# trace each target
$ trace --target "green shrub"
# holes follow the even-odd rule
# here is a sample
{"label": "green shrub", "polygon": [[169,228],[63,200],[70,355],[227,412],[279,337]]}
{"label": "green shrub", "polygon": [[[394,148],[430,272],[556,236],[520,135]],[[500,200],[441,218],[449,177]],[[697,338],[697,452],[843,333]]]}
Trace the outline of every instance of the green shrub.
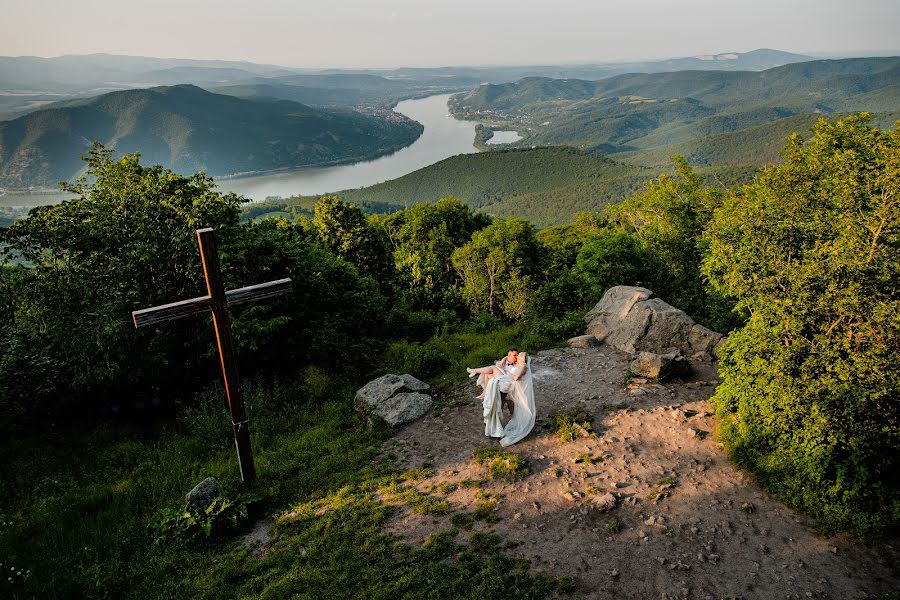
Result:
{"label": "green shrub", "polygon": [[491,447],[481,447],[476,450],[475,457],[477,464],[487,466],[492,478],[509,482],[513,482],[523,478],[528,475],[529,471],[525,459],[518,455]]}
{"label": "green shrub", "polygon": [[581,437],[593,437],[596,435],[592,428],[593,415],[582,409],[576,409],[572,411],[563,412],[553,416],[550,426],[550,430],[561,442],[566,443],[573,441]]}
{"label": "green shrub", "polygon": [[204,511],[194,513],[176,509],[163,509],[152,526],[155,544],[161,544],[175,541],[192,542],[200,538],[208,539],[223,536],[229,532],[233,531],[248,519],[251,504],[261,500],[261,496],[240,494],[234,498],[223,497],[215,498]]}
{"label": "green shrub", "polygon": [[728,196],[711,223],[706,237],[711,250],[703,268],[717,289],[733,297],[751,315],[747,325],[730,336],[719,371],[723,381],[712,400],[719,416],[719,435],[738,464],[752,472],[764,486],[795,507],[818,517],[823,525],[868,537],[900,523],[900,421],[897,414],[900,383],[896,362],[900,346],[900,299],[896,293],[900,274],[900,128],[883,133],[867,125],[865,117],[850,117],[831,123],[822,120],[814,127],[815,137],[806,145],[795,135],[785,150],[786,163],[766,170],[757,181]]}

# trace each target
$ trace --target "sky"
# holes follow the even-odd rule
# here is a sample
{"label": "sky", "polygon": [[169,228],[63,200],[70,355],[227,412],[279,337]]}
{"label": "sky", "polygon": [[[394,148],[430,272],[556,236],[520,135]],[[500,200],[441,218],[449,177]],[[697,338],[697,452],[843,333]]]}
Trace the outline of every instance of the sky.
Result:
{"label": "sky", "polygon": [[764,47],[796,52],[838,53],[895,50],[900,46],[900,0],[465,0],[144,0],[0,0],[0,56],[106,53],[179,58],[239,60],[296,67],[337,68],[595,62],[676,57],[733,51],[741,52]]}

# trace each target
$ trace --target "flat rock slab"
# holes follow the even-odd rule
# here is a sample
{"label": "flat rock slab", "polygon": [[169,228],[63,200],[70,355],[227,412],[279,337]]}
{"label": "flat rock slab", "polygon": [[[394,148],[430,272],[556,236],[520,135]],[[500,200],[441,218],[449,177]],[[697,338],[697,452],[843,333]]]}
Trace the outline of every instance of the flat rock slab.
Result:
{"label": "flat rock slab", "polygon": [[428,384],[408,374],[399,375],[389,374],[373,380],[358,390],[355,397],[356,406],[358,410],[374,414],[393,428],[410,422],[430,411],[433,406],[433,401],[430,395],[423,393],[431,389]]}
{"label": "flat rock slab", "polygon": [[373,412],[389,425],[395,427],[411,422],[431,411],[433,407],[433,399],[427,394],[416,392],[402,392],[384,401],[373,408]]}

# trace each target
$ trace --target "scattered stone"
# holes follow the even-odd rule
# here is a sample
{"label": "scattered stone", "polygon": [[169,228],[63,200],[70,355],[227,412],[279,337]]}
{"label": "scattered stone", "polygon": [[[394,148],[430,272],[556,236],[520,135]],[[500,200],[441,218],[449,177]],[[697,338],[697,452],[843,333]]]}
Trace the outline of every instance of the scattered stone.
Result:
{"label": "scattered stone", "polygon": [[617,507],[617,501],[615,496],[611,493],[607,493],[595,499],[593,504],[598,511],[607,512]]}
{"label": "scattered stone", "polygon": [[514,520],[520,520],[522,517],[523,516],[521,512],[518,512],[513,515]]}
{"label": "scattered stone", "polygon": [[755,511],[755,507],[752,503],[748,502],[744,502],[741,506],[741,510],[746,513],[751,514]]}
{"label": "scattered stone", "polygon": [[[652,352],[644,351],[640,352],[637,356],[630,364],[629,368],[630,372],[644,378],[662,380],[674,375],[680,374],[686,370],[688,366],[682,355],[680,350],[665,354],[659,354]],[[636,381],[632,378],[632,382]]]}
{"label": "scattered stone", "polygon": [[619,571],[616,569],[612,569],[610,572],[610,577],[615,578],[619,576]]}
{"label": "scattered stone", "polygon": [[186,496],[186,502],[185,511],[192,513],[202,512],[217,498],[222,496],[221,486],[215,477],[208,477],[196,485]]}

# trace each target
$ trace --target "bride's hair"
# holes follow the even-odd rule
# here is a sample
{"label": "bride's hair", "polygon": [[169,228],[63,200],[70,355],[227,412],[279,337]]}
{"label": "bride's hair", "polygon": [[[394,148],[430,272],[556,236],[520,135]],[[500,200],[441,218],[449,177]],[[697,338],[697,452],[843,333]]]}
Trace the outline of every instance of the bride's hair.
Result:
{"label": "bride's hair", "polygon": [[521,352],[518,354],[517,361],[517,366],[526,366],[527,362],[527,355],[525,352]]}

